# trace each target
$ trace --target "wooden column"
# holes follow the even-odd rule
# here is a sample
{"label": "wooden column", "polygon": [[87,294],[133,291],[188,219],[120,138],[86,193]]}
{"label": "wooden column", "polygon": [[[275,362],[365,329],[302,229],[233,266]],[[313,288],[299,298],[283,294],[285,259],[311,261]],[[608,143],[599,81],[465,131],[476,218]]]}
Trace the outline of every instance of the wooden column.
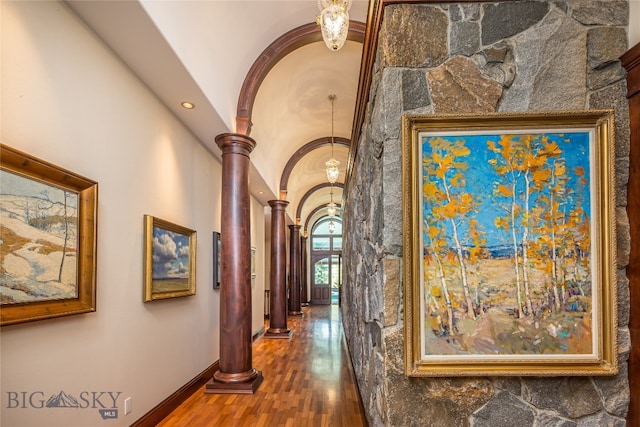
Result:
{"label": "wooden column", "polygon": [[308,291],[307,268],[308,259],[307,261],[307,236],[302,234],[301,239],[301,274],[301,304],[304,308],[309,305]]}
{"label": "wooden column", "polygon": [[631,337],[631,350],[628,361],[630,394],[630,404],[626,422],[630,426],[640,426],[640,42],[624,54],[621,58],[621,62],[627,71],[627,97],[629,101],[630,136],[630,159],[629,178],[627,190],[627,211],[629,219],[631,246],[629,264],[626,271],[629,280],[630,294],[630,321],[629,326]]}
{"label": "wooden column", "polygon": [[285,211],[289,202],[285,200],[269,200],[269,204],[271,208],[271,260],[270,283],[270,304],[269,317],[270,321],[269,328],[265,334],[265,338],[290,338],[292,334],[287,325],[287,306],[286,283],[286,234]]}
{"label": "wooden column", "polygon": [[297,225],[289,225],[290,233],[290,289],[289,316],[296,317],[302,317],[301,307],[300,264],[300,225],[296,224]]}
{"label": "wooden column", "polygon": [[250,161],[248,157],[257,144],[252,138],[244,135],[227,133],[216,136],[215,142],[222,151],[221,243],[220,331],[220,350],[219,369],[205,387],[205,393],[232,393],[253,394],[263,380],[262,373],[252,367],[251,290],[250,199],[248,181]]}

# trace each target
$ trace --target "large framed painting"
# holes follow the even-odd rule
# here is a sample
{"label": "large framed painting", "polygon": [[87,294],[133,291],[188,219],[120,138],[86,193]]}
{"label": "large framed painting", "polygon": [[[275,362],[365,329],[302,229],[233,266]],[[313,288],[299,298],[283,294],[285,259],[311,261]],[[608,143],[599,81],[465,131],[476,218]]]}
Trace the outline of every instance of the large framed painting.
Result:
{"label": "large framed painting", "polygon": [[194,295],[196,291],[195,261],[196,255],[196,231],[187,228],[146,214],[144,220],[145,231],[144,258],[144,302],[156,300]]}
{"label": "large framed painting", "polygon": [[63,316],[96,311],[96,246],[98,186],[96,182],[0,143],[0,316],[2,326]]}
{"label": "large framed painting", "polygon": [[510,375],[521,376],[612,375],[617,373],[616,253],[614,171],[614,111],[585,111],[443,116],[410,115],[403,118],[403,218],[406,376],[455,376]]}

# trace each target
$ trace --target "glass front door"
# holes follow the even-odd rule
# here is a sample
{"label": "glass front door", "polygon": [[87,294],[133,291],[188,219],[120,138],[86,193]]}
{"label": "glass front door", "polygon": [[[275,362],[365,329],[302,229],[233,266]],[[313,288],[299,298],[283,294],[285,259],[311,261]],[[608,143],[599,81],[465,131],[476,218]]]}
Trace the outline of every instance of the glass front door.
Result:
{"label": "glass front door", "polygon": [[338,304],[340,299],[340,290],[342,274],[341,252],[342,246],[341,225],[341,221],[336,219],[334,233],[327,230],[328,220],[319,220],[314,229],[311,241],[311,304],[325,305],[332,304]]}

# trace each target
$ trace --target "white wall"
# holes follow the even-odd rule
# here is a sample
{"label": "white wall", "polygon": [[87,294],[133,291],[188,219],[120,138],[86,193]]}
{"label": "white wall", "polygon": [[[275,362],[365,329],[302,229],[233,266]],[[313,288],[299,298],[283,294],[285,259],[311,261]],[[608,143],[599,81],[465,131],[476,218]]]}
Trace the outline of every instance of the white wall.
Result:
{"label": "white wall", "polygon": [[[2,0],[1,5],[1,142],[98,182],[97,312],[4,327],[1,331],[1,425],[10,427],[129,425],[219,359],[219,292],[212,289],[212,231],[220,231],[220,187],[221,165],[78,18],[62,2],[16,2]],[[197,295],[143,304],[143,215],[148,214],[197,230]],[[32,395],[34,405],[61,391],[78,398],[82,393],[121,392],[117,399],[118,419],[103,421],[96,408],[59,409],[33,408],[28,399]],[[258,256],[263,252],[264,216],[252,197],[252,219]],[[133,412],[124,416],[123,400],[131,396]],[[264,275],[257,275],[256,287],[262,287],[254,302],[263,297]],[[254,310],[254,322],[263,322],[261,301]],[[110,407],[108,394],[99,401]]]}
{"label": "white wall", "polygon": [[[265,208],[255,197],[251,197],[250,214],[251,212],[251,245],[256,249],[255,254],[255,278],[252,278],[252,335],[264,332],[264,303],[264,296],[267,280],[265,264]],[[254,366],[256,369],[260,370],[260,366]]]}

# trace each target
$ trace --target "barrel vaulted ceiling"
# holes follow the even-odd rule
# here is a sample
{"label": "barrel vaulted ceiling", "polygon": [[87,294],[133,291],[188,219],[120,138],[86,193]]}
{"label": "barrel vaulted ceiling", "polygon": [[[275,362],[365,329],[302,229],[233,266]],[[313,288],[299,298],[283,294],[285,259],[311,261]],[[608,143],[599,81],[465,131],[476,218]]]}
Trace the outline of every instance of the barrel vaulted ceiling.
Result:
{"label": "barrel vaulted ceiling", "polygon": [[[170,0],[81,1],[69,0],[68,4],[95,32],[179,118],[214,156],[220,158],[220,151],[213,141],[217,135],[229,132],[245,133],[246,129],[238,129],[238,107],[249,86],[252,99],[250,135],[258,144],[251,156],[250,191],[265,205],[268,200],[282,198],[289,201],[288,216],[304,225],[325,212],[322,207],[329,203],[331,188],[327,185],[324,163],[330,158],[331,110],[330,94],[335,94],[334,135],[342,143],[334,145],[333,151],[341,169],[339,183],[344,182],[357,90],[362,50],[362,38],[350,36],[344,47],[336,52],[330,51],[321,40],[319,26],[310,26],[318,12],[317,0],[268,1]],[[273,54],[274,43],[279,46],[302,28],[317,33],[316,42],[306,38],[280,58]],[[362,37],[369,2],[354,0],[349,13]],[[245,81],[251,70],[263,64],[266,58],[272,62],[259,83],[252,85]],[[333,200],[339,204],[342,197],[342,185],[333,186]],[[179,104],[185,100],[196,104],[196,109],[186,110]]]}

